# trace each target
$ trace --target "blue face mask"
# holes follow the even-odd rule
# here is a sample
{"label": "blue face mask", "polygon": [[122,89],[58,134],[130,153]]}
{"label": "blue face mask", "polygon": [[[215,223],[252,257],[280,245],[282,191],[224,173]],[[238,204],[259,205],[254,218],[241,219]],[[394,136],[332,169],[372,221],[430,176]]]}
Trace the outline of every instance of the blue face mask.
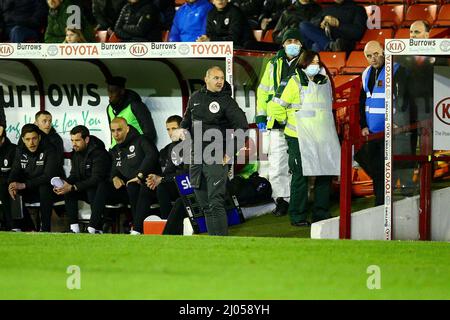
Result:
{"label": "blue face mask", "polygon": [[304,70],[305,72],[308,76],[313,77],[319,73],[320,69],[320,65],[315,64],[311,64],[305,69]]}
{"label": "blue face mask", "polygon": [[285,47],[285,51],[288,56],[295,57],[299,55],[301,46],[297,44],[289,44]]}

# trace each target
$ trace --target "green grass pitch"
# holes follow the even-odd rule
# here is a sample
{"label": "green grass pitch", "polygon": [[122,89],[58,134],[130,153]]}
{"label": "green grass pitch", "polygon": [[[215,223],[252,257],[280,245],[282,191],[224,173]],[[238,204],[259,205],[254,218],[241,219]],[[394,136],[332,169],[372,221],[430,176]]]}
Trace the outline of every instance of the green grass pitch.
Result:
{"label": "green grass pitch", "polygon": [[[177,300],[194,299],[417,299],[450,299],[450,243],[426,242],[319,240],[268,237],[150,236],[68,234],[0,233],[0,299],[173,299]],[[66,281],[73,275],[66,272],[71,264],[80,267],[80,289],[68,290]],[[372,264],[379,267],[380,289],[368,289],[367,282],[374,284],[374,274],[367,270]]]}

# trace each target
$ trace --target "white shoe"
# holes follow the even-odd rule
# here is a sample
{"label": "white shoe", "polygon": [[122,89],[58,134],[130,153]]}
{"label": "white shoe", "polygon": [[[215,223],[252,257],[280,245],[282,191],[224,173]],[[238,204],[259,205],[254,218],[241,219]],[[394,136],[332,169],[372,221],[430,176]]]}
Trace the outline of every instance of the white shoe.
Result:
{"label": "white shoe", "polygon": [[130,233],[130,235],[141,235],[141,233],[137,231],[133,230],[131,230]]}
{"label": "white shoe", "polygon": [[80,233],[80,229],[79,224],[71,224],[70,227],[71,232],[74,233]]}
{"label": "white shoe", "polygon": [[92,227],[88,227],[88,229],[87,227],[88,233],[93,234],[103,234],[103,231],[99,230],[96,230],[96,229]]}
{"label": "white shoe", "polygon": [[11,229],[12,232],[21,232],[23,231],[19,228],[14,228],[16,229]]}

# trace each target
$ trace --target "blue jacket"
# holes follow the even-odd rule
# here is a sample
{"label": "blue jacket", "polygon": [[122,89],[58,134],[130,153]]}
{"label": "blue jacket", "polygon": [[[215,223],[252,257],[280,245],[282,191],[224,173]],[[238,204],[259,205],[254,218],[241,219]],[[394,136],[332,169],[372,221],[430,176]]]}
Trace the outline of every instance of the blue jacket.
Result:
{"label": "blue jacket", "polygon": [[207,14],[214,6],[207,0],[197,0],[195,3],[191,4],[187,2],[178,9],[175,15],[169,37],[169,41],[176,42],[195,42],[198,37],[206,33]]}

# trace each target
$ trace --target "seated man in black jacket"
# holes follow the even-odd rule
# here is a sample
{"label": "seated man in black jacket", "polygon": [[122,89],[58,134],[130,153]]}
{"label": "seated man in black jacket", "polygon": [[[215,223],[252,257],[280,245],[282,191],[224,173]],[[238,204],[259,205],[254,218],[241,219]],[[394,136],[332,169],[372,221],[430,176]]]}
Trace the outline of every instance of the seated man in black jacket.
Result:
{"label": "seated man in black jacket", "polygon": [[13,166],[8,180],[9,184],[9,194],[14,200],[18,194],[22,195],[25,202],[40,202],[41,225],[35,226],[38,231],[51,232],[51,216],[53,204],[52,191],[52,187],[50,183],[51,178],[57,175],[62,170],[58,166],[57,156],[54,147],[49,143],[42,139],[42,133],[35,124],[27,124],[22,127],[21,134],[22,144],[18,146]]}
{"label": "seated man in black jacket", "polygon": [[174,201],[180,197],[175,180],[174,181],[175,176],[183,173],[187,173],[188,170],[183,170],[184,166],[181,159],[177,159],[172,151],[175,146],[182,142],[175,139],[173,134],[174,130],[178,129],[182,120],[181,116],[173,115],[166,120],[166,125],[167,131],[172,142],[163,148],[160,152],[160,156],[159,160],[164,172],[160,175],[152,174],[148,175],[146,180],[147,186],[153,190],[156,189],[158,201],[160,208],[160,215],[162,219],[167,219],[168,216],[172,209],[172,201]]}
{"label": "seated man in black jacket", "polygon": [[56,131],[52,125],[52,116],[50,112],[44,110],[36,113],[35,116],[35,123],[44,134],[46,138],[54,147],[58,157],[58,162],[61,168],[63,167],[64,163],[64,150],[63,141],[60,135]]}
{"label": "seated man in black jacket", "polygon": [[161,170],[158,161],[158,151],[154,143],[150,141],[144,136],[140,135],[135,128],[129,126],[124,118],[118,117],[113,119],[110,125],[111,132],[117,143],[110,151],[113,161],[111,176],[115,189],[125,193],[125,196],[130,204],[133,217],[133,228],[130,234],[137,235],[143,233],[143,221],[147,217],[151,204],[156,202],[156,194],[145,185],[145,178],[149,173],[160,174]]}
{"label": "seated man in black jacket", "polygon": [[142,41],[147,42],[156,42],[161,41],[162,35],[162,26],[160,20],[161,16],[158,8],[153,4],[151,0],[128,0],[128,3],[123,7],[115,25],[114,32],[121,40],[129,42],[138,42]]}
{"label": "seated man in black jacket", "polygon": [[20,43],[31,40],[40,42],[41,34],[41,28],[44,27],[47,15],[47,6],[44,0],[2,0],[0,3],[0,43],[3,40],[8,40],[14,43]]}
{"label": "seated man in black jacket", "polygon": [[253,34],[246,17],[239,8],[228,2],[228,0],[212,0],[214,8],[209,11],[207,18],[206,34],[201,36],[197,40],[198,42],[213,41],[232,41],[235,48],[244,47],[249,40],[254,40]]}
{"label": "seated man in black jacket", "polygon": [[6,135],[6,131],[4,129],[0,135],[0,199],[1,203],[0,210],[1,230],[8,231],[13,228],[13,223],[11,213],[10,197],[8,191],[8,180],[14,160],[15,155],[17,146],[10,141]]}
{"label": "seated man in black jacket", "polygon": [[317,52],[324,51],[351,51],[354,47],[355,43],[362,38],[367,27],[367,14],[363,6],[358,5],[352,0],[334,0],[335,4],[323,8],[321,13],[311,19],[311,22],[304,21],[300,23],[300,31],[306,48]]}
{"label": "seated man in black jacket", "polygon": [[65,203],[70,225],[70,230],[75,233],[80,233],[78,221],[78,200],[82,200],[88,202],[91,207],[91,216],[88,231],[90,233],[102,233],[103,221],[102,221],[106,200],[107,191],[111,189],[108,183],[108,178],[111,166],[111,160],[103,142],[95,136],[91,135],[88,128],[79,124],[70,131],[73,150],[71,162],[71,171],[69,176],[62,187],[53,189],[57,195],[64,195]]}

